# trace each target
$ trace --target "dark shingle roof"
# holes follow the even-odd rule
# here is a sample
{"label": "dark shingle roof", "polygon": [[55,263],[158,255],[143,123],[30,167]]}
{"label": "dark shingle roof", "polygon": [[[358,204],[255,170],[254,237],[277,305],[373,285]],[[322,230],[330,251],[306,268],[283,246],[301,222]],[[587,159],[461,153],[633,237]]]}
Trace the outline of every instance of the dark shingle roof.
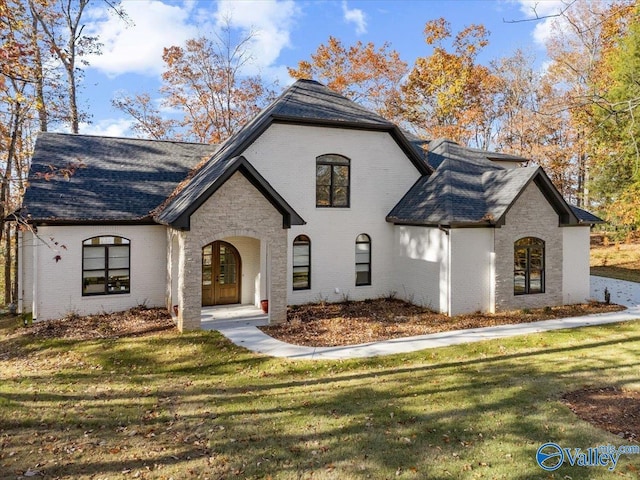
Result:
{"label": "dark shingle roof", "polygon": [[[151,221],[150,212],[165,200],[193,167],[216,150],[217,146],[189,143],[54,133],[39,133],[36,143],[29,178],[29,186],[26,190],[21,213],[35,221],[44,222],[79,222],[102,221],[120,222]],[[52,171],[66,168],[71,164],[83,164],[85,168],[78,168],[68,179],[58,174],[47,180],[41,175]]]}
{"label": "dark shingle roof", "polygon": [[273,123],[290,123],[376,130],[389,132],[416,167],[421,174],[428,174],[431,170],[421,155],[394,124],[315,81],[309,80],[298,80],[277,99],[238,132],[223,143],[216,153],[171,200],[153,217],[160,223],[188,229],[188,218],[206,199],[210,189],[232,164],[233,159],[237,157]]}
{"label": "dark shingle roof", "polygon": [[428,162],[435,170],[445,158],[452,157],[463,159],[480,160],[487,160],[495,162],[507,161],[508,162],[518,162],[523,163],[528,161],[528,159],[510,154],[497,152],[492,152],[480,149],[464,147],[448,139],[441,138],[428,142]]}
{"label": "dark shingle roof", "polygon": [[581,224],[590,224],[605,223],[604,220],[589,212],[583,209],[573,205],[570,205],[570,207],[578,219]]}
{"label": "dark shingle roof", "polygon": [[565,223],[577,223],[577,219],[555,189],[540,167],[527,167],[507,170],[489,160],[491,154],[480,150],[465,148],[453,142],[440,140],[429,144],[429,163],[438,169],[429,177],[422,177],[390,212],[386,220],[399,224],[452,226],[461,225],[481,225],[500,224],[509,208],[528,184],[535,180]]}

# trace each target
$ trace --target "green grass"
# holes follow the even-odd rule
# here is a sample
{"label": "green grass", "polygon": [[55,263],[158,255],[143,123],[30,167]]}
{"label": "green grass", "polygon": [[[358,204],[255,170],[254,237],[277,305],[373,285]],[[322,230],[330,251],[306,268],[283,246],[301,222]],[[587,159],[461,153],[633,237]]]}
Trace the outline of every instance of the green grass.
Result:
{"label": "green grass", "polygon": [[[613,478],[605,468],[564,467],[547,474],[535,464],[535,452],[542,443],[553,440],[563,446],[586,448],[603,444],[621,445],[625,442],[576,418],[559,399],[563,393],[589,385],[612,384],[640,389],[640,321],[623,324],[542,334],[372,359],[328,362],[290,361],[258,356],[232,345],[217,333],[203,332],[93,341],[41,340],[7,337],[12,326],[0,331],[0,470],[6,478],[17,478],[29,469],[50,478],[147,478],[151,479],[216,478],[340,479],[381,478],[599,479]],[[622,457],[615,473],[621,478],[636,478],[640,458]]]}
{"label": "green grass", "polygon": [[591,258],[590,262],[592,275],[608,277],[627,281],[640,282],[640,244],[614,244],[614,245],[594,247],[591,248]]}

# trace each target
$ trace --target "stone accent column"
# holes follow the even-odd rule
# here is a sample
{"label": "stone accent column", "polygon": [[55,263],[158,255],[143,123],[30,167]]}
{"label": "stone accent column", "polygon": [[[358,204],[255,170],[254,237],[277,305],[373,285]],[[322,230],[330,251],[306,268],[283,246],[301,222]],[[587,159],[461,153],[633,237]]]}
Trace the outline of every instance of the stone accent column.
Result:
{"label": "stone accent column", "polygon": [[270,275],[268,279],[270,291],[269,316],[270,324],[276,324],[286,321],[287,301],[287,238],[286,231],[283,230],[284,234],[284,239],[277,244],[270,247]]}

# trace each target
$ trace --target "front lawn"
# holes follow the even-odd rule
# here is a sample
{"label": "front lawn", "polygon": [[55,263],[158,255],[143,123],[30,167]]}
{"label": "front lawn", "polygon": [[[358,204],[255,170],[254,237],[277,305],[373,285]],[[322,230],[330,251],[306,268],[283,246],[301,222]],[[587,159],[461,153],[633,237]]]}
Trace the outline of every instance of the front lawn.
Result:
{"label": "front lawn", "polygon": [[539,445],[552,441],[568,448],[586,448],[610,444],[616,446],[631,443],[578,419],[561,397],[571,391],[605,384],[639,390],[640,321],[621,324],[545,333],[418,352],[411,354],[351,361],[290,361],[255,355],[233,345],[213,331],[181,334],[167,331],[129,337],[78,340],[22,335],[20,326],[0,328],[0,470],[2,478],[91,479],[147,478],[152,479],[219,478],[288,479],[450,479],[582,479],[637,478],[640,456],[622,456],[613,474],[604,467],[590,468],[565,465],[555,472],[544,472],[534,461]]}
{"label": "front lawn", "polygon": [[613,244],[606,246],[591,246],[590,255],[591,274],[594,275],[608,277],[627,281],[640,282],[640,244],[635,243],[633,244]]}

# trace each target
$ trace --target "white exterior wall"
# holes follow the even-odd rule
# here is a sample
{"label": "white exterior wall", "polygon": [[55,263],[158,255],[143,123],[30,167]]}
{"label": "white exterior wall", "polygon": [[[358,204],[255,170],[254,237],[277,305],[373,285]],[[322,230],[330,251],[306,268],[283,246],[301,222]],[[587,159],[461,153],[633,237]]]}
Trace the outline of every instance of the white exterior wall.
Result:
{"label": "white exterior wall", "polygon": [[19,251],[18,276],[18,307],[20,313],[31,311],[33,294],[33,281],[34,277],[33,266],[33,255],[34,235],[29,231],[20,232],[21,239],[18,246]]}
{"label": "white exterior wall", "polygon": [[260,305],[260,271],[261,243],[259,239],[247,237],[228,237],[223,240],[231,244],[237,249],[241,259],[241,304],[247,304]]}
{"label": "white exterior wall", "polygon": [[449,240],[445,232],[436,228],[413,226],[396,226],[395,231],[395,243],[393,259],[396,284],[395,290],[400,298],[445,314],[448,308],[448,298],[449,278],[448,274]]}
{"label": "white exterior wall", "polygon": [[567,305],[586,302],[590,296],[590,272],[589,259],[590,251],[589,226],[581,226],[577,227],[566,227],[562,229],[563,235],[563,303]]}
{"label": "white exterior wall", "polygon": [[[159,307],[165,305],[167,252],[165,226],[40,226],[37,235],[46,240],[52,238],[67,249],[60,249],[59,253],[40,242],[30,258],[37,259],[37,266],[24,261],[24,299],[28,298],[27,287],[33,274],[27,272],[37,270],[38,283],[36,287],[37,295],[31,305],[25,302],[25,311],[34,311],[34,319],[41,320],[60,318],[69,313],[76,313],[82,315],[125,310],[144,303],[150,307]],[[85,239],[104,235],[115,235],[130,239],[130,265],[131,293],[114,295],[82,296],[82,243]],[[54,258],[58,253],[62,259],[57,263]]]}
{"label": "white exterior wall", "polygon": [[[340,301],[346,298],[355,300],[385,296],[398,289],[393,254],[396,248],[394,226],[386,222],[385,217],[419,177],[419,172],[388,133],[346,129],[274,124],[246,150],[243,154],[287,202],[300,214],[307,224],[302,226],[294,226],[288,231],[287,276],[288,304],[299,304],[321,300]],[[350,208],[315,208],[316,157],[330,153],[342,155],[350,159]],[[301,233],[311,238],[311,290],[292,290],[292,241]],[[355,286],[355,238],[362,233],[369,234],[372,244],[372,286]]]}
{"label": "white exterior wall", "polygon": [[494,266],[494,228],[466,228],[464,229],[451,229],[449,234],[450,246],[449,316],[479,312],[493,312],[495,307],[493,286],[495,281]]}

